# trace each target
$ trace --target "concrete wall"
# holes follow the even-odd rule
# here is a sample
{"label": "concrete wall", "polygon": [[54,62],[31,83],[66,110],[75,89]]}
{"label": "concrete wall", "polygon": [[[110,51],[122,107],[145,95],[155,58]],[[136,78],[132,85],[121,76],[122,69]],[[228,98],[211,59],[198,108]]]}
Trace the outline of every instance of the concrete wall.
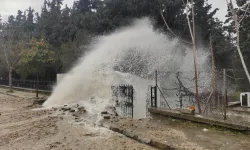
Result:
{"label": "concrete wall", "polygon": [[62,80],[65,75],[66,74],[57,74],[57,84]]}

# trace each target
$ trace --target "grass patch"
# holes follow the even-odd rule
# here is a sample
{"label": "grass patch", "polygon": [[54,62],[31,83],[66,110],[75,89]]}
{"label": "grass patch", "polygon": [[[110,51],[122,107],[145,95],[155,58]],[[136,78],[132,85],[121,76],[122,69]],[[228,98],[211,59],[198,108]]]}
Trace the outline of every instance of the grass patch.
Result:
{"label": "grass patch", "polygon": [[7,93],[14,93],[14,90],[12,89],[10,89],[5,92]]}
{"label": "grass patch", "polygon": [[220,132],[229,133],[236,135],[245,135],[249,134],[244,131],[241,131],[227,128],[219,126],[209,125],[204,123],[203,125],[203,123],[199,123],[183,119],[176,118],[170,117],[165,117],[165,118],[170,124],[175,125],[176,125],[176,123],[180,124],[182,126],[194,128],[199,128],[201,130],[205,128],[211,131],[216,131]]}
{"label": "grass patch", "polygon": [[237,92],[231,94],[230,97],[231,97],[230,101],[240,101],[240,95],[241,91],[237,91]]}

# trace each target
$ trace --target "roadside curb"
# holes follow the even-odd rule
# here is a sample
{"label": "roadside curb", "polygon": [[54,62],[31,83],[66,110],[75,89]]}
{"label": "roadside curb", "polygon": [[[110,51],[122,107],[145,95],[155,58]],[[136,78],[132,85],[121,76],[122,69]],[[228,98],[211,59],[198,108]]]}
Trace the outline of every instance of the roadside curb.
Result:
{"label": "roadside curb", "polygon": [[171,147],[171,146],[159,141],[152,139],[143,137],[139,135],[137,135],[134,133],[133,132],[124,130],[117,127],[111,126],[108,128],[113,131],[124,135],[129,138],[130,138],[139,142],[150,146],[161,150],[177,150],[177,148]]}

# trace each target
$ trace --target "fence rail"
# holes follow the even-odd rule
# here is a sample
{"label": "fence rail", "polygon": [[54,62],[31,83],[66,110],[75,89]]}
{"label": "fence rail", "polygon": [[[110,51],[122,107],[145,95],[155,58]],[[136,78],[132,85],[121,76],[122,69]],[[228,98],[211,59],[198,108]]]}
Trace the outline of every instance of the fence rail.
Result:
{"label": "fence rail", "polygon": [[[55,81],[40,81],[36,82],[38,81],[32,80],[19,80],[13,79],[12,82],[13,87],[25,88],[30,89],[36,89],[36,84],[38,83],[38,89],[41,90],[48,91],[52,91],[53,87],[55,83]],[[0,79],[0,85],[8,86],[9,84],[9,80],[5,79]]]}

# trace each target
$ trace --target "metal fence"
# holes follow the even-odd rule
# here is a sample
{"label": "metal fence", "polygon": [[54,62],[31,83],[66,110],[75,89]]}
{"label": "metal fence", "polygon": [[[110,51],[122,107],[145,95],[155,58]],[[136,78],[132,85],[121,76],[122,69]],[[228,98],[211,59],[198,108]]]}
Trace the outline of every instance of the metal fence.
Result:
{"label": "metal fence", "polygon": [[[55,81],[44,81],[38,80],[40,81],[30,80],[21,80],[13,79],[12,82],[12,86],[14,87],[21,88],[32,89],[36,89],[36,84],[38,84],[38,89],[41,90],[48,91],[52,91],[53,87],[55,83]],[[0,79],[0,85],[9,86],[9,80],[5,79]]]}

